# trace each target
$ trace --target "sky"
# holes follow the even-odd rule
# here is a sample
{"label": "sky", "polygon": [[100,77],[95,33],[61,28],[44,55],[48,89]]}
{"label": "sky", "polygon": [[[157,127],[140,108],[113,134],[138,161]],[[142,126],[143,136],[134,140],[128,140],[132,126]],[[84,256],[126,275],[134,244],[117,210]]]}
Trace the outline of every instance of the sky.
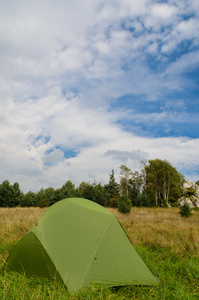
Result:
{"label": "sky", "polygon": [[156,158],[169,161],[179,172],[184,174],[186,180],[197,181],[199,177],[199,0],[170,0],[166,1],[148,0],[33,0],[2,0],[0,4],[0,170],[0,181],[9,180],[12,184],[18,181],[23,192],[34,191],[49,187],[59,188],[70,179],[77,187],[82,181],[106,184],[113,168],[117,182],[119,180],[120,166],[124,164],[133,171],[140,170],[141,161]]}

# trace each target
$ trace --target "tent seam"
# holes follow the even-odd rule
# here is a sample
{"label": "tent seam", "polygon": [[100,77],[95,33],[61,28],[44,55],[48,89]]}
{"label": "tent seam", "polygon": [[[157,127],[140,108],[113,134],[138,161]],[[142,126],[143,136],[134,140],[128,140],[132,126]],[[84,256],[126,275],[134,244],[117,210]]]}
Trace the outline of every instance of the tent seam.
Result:
{"label": "tent seam", "polygon": [[44,238],[42,241],[42,237],[40,240],[40,236],[43,237],[39,234],[41,233],[39,232],[32,231],[43,247],[47,254],[51,260],[54,266],[56,271],[63,282],[65,285],[65,282],[62,277],[59,271],[58,270],[57,266],[52,255],[51,255],[47,249],[46,244],[46,242]]}
{"label": "tent seam", "polygon": [[85,280],[85,278],[89,270],[91,265],[93,262],[93,258],[94,258],[96,253],[99,248],[99,246],[100,246],[105,235],[107,231],[110,226],[111,222],[113,218],[113,216],[111,216],[110,221],[109,220],[108,224],[105,229],[99,242],[92,256],[89,264],[86,270],[82,280],[80,284],[80,288],[81,288]]}

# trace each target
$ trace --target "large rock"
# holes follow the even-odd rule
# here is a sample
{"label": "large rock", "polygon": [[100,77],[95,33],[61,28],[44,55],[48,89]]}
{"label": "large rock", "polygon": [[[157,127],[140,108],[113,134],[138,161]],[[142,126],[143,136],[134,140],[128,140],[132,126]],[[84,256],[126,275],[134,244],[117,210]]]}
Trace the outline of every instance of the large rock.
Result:
{"label": "large rock", "polygon": [[[184,183],[183,188],[183,192],[186,196],[181,197],[178,201],[179,205],[184,205],[184,203],[188,203],[191,208],[198,207],[199,207],[199,185],[190,181],[188,181]],[[191,188],[195,190],[195,195],[192,195],[189,197],[186,195],[187,191]]]}

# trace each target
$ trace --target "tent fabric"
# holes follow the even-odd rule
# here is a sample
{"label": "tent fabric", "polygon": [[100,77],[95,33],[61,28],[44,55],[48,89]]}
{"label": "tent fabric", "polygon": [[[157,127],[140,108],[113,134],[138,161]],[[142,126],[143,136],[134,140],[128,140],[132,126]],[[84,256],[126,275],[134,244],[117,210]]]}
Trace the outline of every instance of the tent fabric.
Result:
{"label": "tent fabric", "polygon": [[105,208],[89,200],[78,198],[68,198],[60,201],[48,208],[29,232],[19,241],[10,254],[7,260],[7,269],[25,273],[27,276],[33,276],[56,277],[62,280],[70,292],[75,292],[82,288],[97,284],[109,286],[136,285],[155,285],[159,283],[137,252],[134,248],[114,214],[113,214]]}

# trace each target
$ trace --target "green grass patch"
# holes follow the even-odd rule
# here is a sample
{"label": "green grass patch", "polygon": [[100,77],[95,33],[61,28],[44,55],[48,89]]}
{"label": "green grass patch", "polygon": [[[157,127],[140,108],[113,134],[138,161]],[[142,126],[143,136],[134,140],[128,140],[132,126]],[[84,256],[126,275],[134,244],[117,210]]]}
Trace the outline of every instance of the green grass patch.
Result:
{"label": "green grass patch", "polygon": [[[80,291],[73,295],[69,294],[63,284],[57,281],[49,280],[42,278],[33,278],[29,279],[25,276],[12,272],[3,271],[0,276],[0,299],[7,299],[11,300],[22,299],[81,299],[147,299],[188,299],[199,299],[199,289],[198,285],[199,279],[199,262],[197,256],[189,256],[181,257],[173,253],[167,249],[161,248],[155,250],[145,246],[140,246],[137,249],[145,262],[154,274],[160,281],[160,286],[130,286],[109,288],[103,287],[93,287]],[[4,251],[8,251],[4,247]]]}

